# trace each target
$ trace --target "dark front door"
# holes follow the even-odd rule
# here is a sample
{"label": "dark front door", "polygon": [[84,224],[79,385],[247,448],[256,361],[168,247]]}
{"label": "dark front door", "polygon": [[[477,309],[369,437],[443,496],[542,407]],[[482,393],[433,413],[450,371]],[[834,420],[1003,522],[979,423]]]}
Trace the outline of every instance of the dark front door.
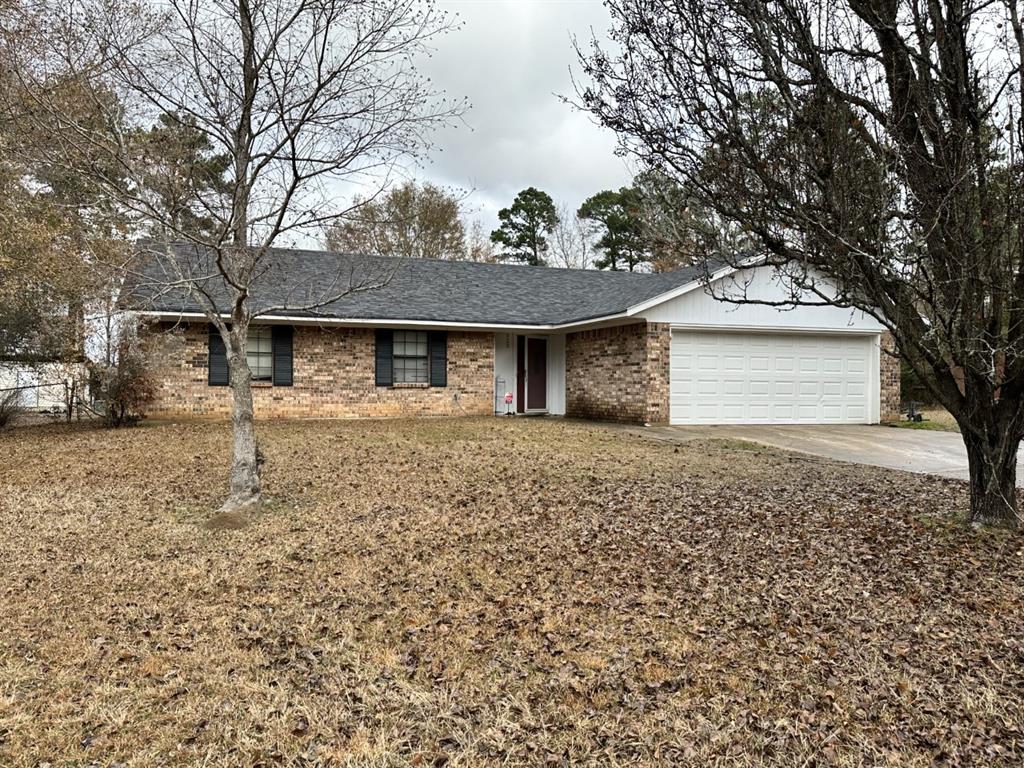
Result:
{"label": "dark front door", "polygon": [[526,340],[526,360],[527,364],[526,375],[526,409],[531,410],[546,410],[546,374],[547,340],[543,338],[528,338]]}

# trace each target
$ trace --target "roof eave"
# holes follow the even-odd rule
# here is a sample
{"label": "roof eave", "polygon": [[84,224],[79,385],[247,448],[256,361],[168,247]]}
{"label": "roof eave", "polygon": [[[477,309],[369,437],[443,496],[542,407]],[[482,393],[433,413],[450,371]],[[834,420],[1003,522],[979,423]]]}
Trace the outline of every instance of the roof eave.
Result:
{"label": "roof eave", "polygon": [[[258,321],[268,324],[283,324],[317,326],[410,328],[425,327],[434,329],[501,332],[531,331],[538,332],[554,332],[580,330],[603,325],[616,324],[620,321],[633,319],[627,312],[621,312],[608,315],[562,323],[542,324],[477,323],[435,320],[404,320],[381,318],[340,318],[321,316],[300,316],[272,315],[258,316]],[[208,319],[204,312],[186,312],[159,310],[133,310],[136,314],[142,317],[168,321],[195,321]],[[220,317],[228,320],[229,314],[221,313]]]}

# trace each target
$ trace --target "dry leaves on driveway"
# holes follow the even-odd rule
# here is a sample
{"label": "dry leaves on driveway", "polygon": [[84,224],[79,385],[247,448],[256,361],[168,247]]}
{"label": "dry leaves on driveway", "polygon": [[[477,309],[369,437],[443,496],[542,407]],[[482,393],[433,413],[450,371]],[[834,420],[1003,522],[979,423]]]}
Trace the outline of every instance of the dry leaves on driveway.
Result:
{"label": "dry leaves on driveway", "polygon": [[723,442],[663,445],[586,424],[551,420],[466,419],[429,421],[261,423],[271,507],[244,531],[209,532],[200,524],[222,498],[229,434],[221,424],[151,425],[120,432],[57,426],[0,434],[0,765],[303,765],[1020,765],[1024,757],[1024,537],[962,530],[948,520],[966,504],[964,485]]}

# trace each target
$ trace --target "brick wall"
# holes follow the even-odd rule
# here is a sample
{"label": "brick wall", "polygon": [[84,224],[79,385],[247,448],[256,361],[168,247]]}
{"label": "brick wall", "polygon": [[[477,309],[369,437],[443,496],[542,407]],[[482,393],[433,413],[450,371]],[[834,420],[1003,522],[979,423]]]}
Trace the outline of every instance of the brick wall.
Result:
{"label": "brick wall", "polygon": [[[448,332],[448,387],[410,388],[374,386],[375,342],[374,329],[297,326],[293,334],[293,387],[276,387],[261,383],[252,384],[257,418],[330,417],[378,417],[444,415],[487,415],[493,413],[493,333]],[[162,326],[157,329],[166,335],[157,399],[149,412],[154,415],[229,416],[231,404],[230,388],[222,386],[211,387],[207,383],[207,327],[204,323],[174,327]]]}
{"label": "brick wall", "polygon": [[899,358],[887,353],[895,352],[896,347],[894,338],[890,332],[884,332],[881,336],[880,371],[880,421],[888,421],[899,420],[900,416],[901,394],[901,368]]}
{"label": "brick wall", "polygon": [[568,416],[624,422],[660,423],[668,421],[670,332],[668,324],[642,323],[570,333],[566,338],[566,412]]}
{"label": "brick wall", "polygon": [[[441,415],[487,415],[493,412],[494,345],[492,333],[448,332],[448,386],[444,388],[377,388],[374,383],[374,329],[294,328],[294,387],[253,386],[256,415],[265,418],[298,417],[375,417]],[[568,416],[625,422],[667,423],[669,415],[669,373],[670,333],[668,324],[642,323],[577,332],[566,335],[566,412]],[[167,337],[157,399],[149,411],[154,415],[226,417],[230,412],[230,389],[207,385],[207,325],[193,324],[172,328],[160,327]],[[900,393],[900,360],[886,353],[896,348],[891,334],[884,333],[881,340],[880,372],[881,420],[899,419]]]}
{"label": "brick wall", "polygon": [[667,424],[669,420],[671,334],[669,323],[647,323],[646,337],[647,389],[647,412],[645,422],[653,424],[663,423]]}

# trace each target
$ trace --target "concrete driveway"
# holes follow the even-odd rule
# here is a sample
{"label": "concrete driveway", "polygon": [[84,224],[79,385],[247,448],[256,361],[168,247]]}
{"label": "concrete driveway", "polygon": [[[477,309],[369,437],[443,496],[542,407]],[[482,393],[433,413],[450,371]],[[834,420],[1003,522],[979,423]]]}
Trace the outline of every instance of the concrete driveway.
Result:
{"label": "concrete driveway", "polygon": [[[805,425],[766,426],[750,425],[746,426],[657,426],[644,428],[642,434],[650,437],[672,441],[684,441],[699,438],[725,438],[745,440],[783,449],[849,462],[965,480],[969,478],[966,451],[959,433],[860,425]],[[1018,486],[1024,486],[1024,467],[1018,467]]]}

